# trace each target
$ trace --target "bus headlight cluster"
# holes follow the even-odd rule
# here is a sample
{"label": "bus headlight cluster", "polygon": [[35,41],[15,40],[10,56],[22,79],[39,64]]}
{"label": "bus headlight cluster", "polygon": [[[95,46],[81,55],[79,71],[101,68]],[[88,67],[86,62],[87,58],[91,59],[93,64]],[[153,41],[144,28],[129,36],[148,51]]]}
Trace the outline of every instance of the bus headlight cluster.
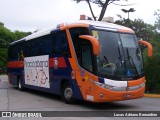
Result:
{"label": "bus headlight cluster", "polygon": [[129,87],[118,87],[109,85],[95,81],[91,79],[89,80],[95,85],[103,88],[108,89],[115,91],[132,91],[137,90],[145,86],[145,83],[143,83],[140,85]]}
{"label": "bus headlight cluster", "polygon": [[112,86],[98,82],[91,79],[90,80],[91,82],[97,86],[99,86],[106,89],[110,89],[114,86]]}

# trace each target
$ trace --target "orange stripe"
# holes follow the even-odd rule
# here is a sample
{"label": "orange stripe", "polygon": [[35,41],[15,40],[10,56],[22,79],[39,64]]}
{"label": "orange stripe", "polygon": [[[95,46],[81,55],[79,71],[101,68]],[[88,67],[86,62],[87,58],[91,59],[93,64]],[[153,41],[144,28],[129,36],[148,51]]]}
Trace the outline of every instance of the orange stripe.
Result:
{"label": "orange stripe", "polygon": [[72,24],[64,26],[66,25],[62,24],[64,25],[60,25],[60,30],[63,30],[76,27],[89,27],[89,24],[82,23],[78,23],[76,24]]}
{"label": "orange stripe", "polygon": [[72,69],[75,73],[76,75],[76,79],[79,87],[80,85],[81,87],[81,77],[79,73],[80,69],[79,71],[79,67],[77,63],[78,61],[76,59],[76,55],[74,51],[74,49],[71,38],[69,31],[69,30],[66,26],[66,32],[67,36],[70,49],[72,58],[69,58],[69,61]]}
{"label": "orange stripe", "polygon": [[[49,66],[50,68],[54,67],[63,68],[67,67],[66,63],[63,57],[59,57],[61,58],[57,58],[58,64],[56,67],[54,64],[54,58],[50,58],[49,61]],[[24,61],[14,61],[12,62],[8,62],[8,68],[24,68]]]}
{"label": "orange stripe", "polygon": [[136,86],[141,84],[145,82],[145,77],[143,77],[137,80],[128,81],[128,87]]}
{"label": "orange stripe", "polygon": [[15,61],[11,62],[8,62],[8,68],[23,68],[24,66],[24,61]]}

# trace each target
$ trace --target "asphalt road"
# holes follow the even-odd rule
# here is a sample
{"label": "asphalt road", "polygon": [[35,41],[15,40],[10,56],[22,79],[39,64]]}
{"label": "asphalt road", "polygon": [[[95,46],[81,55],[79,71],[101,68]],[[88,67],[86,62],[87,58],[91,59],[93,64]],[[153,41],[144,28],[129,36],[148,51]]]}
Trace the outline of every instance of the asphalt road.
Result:
{"label": "asphalt road", "polygon": [[[160,111],[160,98],[144,98],[132,100],[114,102],[106,103],[101,103],[97,104],[88,102],[80,101],[75,104],[67,104],[62,101],[60,97],[60,96],[50,94],[42,92],[30,90],[20,91],[16,88],[9,84],[8,81],[7,76],[1,74],[0,79],[0,111],[53,111],[100,111],[104,112],[115,111],[119,112],[124,111],[152,111]],[[53,117],[60,120],[66,119],[64,120],[77,120],[77,119],[81,120],[82,118],[88,120],[86,119],[94,120],[101,119],[106,120],[110,119],[115,120],[124,119],[128,119],[128,117],[100,117],[91,117],[93,116],[88,117],[84,117],[84,116],[80,117],[76,117],[76,119],[73,117],[71,112],[68,114],[72,115],[68,117]],[[129,119],[150,119],[159,119],[156,117],[129,117]],[[20,118],[4,118],[0,117],[0,120],[13,120],[22,119]],[[52,117],[48,117],[42,119],[50,120],[51,118]],[[37,120],[37,118],[29,118],[32,120]],[[67,114],[64,112],[59,112],[62,114]],[[94,113],[97,114],[99,113]],[[26,119],[28,118],[23,118]]]}

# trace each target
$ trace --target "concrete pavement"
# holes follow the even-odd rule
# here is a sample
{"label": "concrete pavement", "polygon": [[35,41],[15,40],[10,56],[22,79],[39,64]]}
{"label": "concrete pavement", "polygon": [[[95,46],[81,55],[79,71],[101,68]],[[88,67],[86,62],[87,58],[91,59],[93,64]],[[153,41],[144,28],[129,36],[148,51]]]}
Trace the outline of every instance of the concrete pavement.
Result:
{"label": "concrete pavement", "polygon": [[[147,98],[160,98],[160,94],[145,94],[144,97],[147,97]],[[6,79],[7,78],[6,75],[0,75],[2,77],[0,78],[0,84],[2,82],[2,84],[3,84],[3,82],[8,82],[8,79]],[[3,85],[4,89],[5,87],[8,87]],[[4,81],[2,82],[2,81]]]}

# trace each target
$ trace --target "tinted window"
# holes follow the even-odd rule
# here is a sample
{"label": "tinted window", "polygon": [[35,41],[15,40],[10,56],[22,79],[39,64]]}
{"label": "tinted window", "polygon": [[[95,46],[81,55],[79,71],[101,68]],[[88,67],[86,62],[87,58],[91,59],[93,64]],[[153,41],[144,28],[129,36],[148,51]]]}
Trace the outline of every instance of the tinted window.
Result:
{"label": "tinted window", "polygon": [[53,50],[53,40],[50,34],[48,35],[47,35],[37,38],[30,40],[17,43],[14,45],[10,46],[10,52],[9,54],[10,58],[15,59],[22,60],[22,58],[26,57],[35,56],[44,55],[51,54],[51,53]]}
{"label": "tinted window", "polygon": [[93,31],[92,32],[93,36],[95,36],[97,37],[100,44],[100,53],[97,58],[98,73],[100,77],[104,77],[113,79],[118,80],[125,80],[122,78],[126,78],[135,79],[140,78],[143,73],[143,68],[142,57],[138,44],[136,37],[134,34],[121,33],[109,31],[95,30]]}
{"label": "tinted window", "polygon": [[10,46],[9,50],[9,54],[10,58],[18,59],[18,60],[23,58],[21,56],[25,57],[36,56],[44,55],[55,54],[62,54],[66,56],[70,56],[70,51],[67,37],[65,31],[60,31],[52,34],[50,34],[40,37],[30,40],[21,42],[14,45]]}
{"label": "tinted window", "polygon": [[81,48],[79,35],[89,35],[89,33],[88,28],[71,28],[70,30],[70,34],[72,39],[76,54],[79,64],[81,59],[80,60],[81,50],[80,46]]}
{"label": "tinted window", "polygon": [[121,39],[123,47],[133,48],[137,48],[136,41],[135,42],[135,37],[131,34],[120,34]]}
{"label": "tinted window", "polygon": [[88,42],[82,42],[81,46],[82,44],[82,67],[89,71],[93,72],[92,59],[92,53],[91,44]]}
{"label": "tinted window", "polygon": [[54,32],[53,35],[53,53],[56,54],[64,55],[68,57],[70,57],[70,51],[68,41],[67,36],[65,31],[56,31],[58,32]]}
{"label": "tinted window", "polygon": [[21,42],[10,46],[9,49],[9,57],[10,59],[19,60],[23,60],[24,58],[24,50],[25,52],[24,48],[25,50],[24,46],[24,42]]}
{"label": "tinted window", "polygon": [[36,39],[32,41],[32,51],[35,52],[33,56],[36,55],[34,56],[43,55],[47,55],[51,53],[52,51],[52,39],[50,34],[48,35],[46,35],[39,38],[36,38]]}

